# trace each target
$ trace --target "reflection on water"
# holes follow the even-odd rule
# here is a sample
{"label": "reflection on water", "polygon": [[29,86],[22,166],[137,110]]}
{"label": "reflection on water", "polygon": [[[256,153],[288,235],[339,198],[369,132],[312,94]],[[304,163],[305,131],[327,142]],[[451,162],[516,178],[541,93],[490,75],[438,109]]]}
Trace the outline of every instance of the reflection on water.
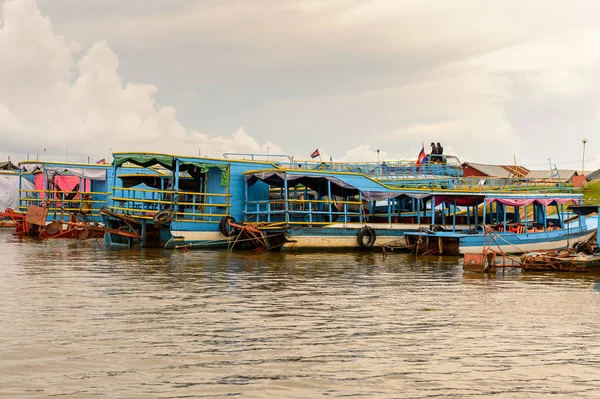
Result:
{"label": "reflection on water", "polygon": [[351,253],[293,254],[246,252],[177,252],[153,250],[108,250],[99,242],[20,240],[1,230],[0,247],[4,262],[0,272],[0,396],[32,398],[59,395],[81,398],[100,396],[112,398],[163,397],[276,397],[299,398],[327,396],[392,398],[475,397],[529,398],[533,397],[596,398],[600,389],[600,275],[528,274],[512,271],[496,275],[462,273],[459,258],[424,257],[417,259],[408,254]]}

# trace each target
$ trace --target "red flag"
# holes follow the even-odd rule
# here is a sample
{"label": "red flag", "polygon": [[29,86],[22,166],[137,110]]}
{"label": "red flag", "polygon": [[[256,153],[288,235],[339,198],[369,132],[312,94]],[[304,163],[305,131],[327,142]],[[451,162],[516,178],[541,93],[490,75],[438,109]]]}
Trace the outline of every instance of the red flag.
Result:
{"label": "red flag", "polygon": [[107,163],[105,158],[102,159],[96,162],[96,164],[105,164]]}
{"label": "red flag", "polygon": [[422,148],[419,154],[416,162],[416,166],[420,166],[426,158],[427,156],[424,150],[424,146],[422,142]]}
{"label": "red flag", "polygon": [[317,149],[311,154],[311,158],[315,158],[320,156],[319,150]]}

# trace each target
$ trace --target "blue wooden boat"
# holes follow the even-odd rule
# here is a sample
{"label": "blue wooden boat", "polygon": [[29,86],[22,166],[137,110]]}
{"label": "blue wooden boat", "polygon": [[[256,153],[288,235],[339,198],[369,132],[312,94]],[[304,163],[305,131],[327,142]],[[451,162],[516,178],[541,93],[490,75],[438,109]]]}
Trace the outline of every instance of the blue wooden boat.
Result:
{"label": "blue wooden boat", "polygon": [[245,192],[243,172],[254,169],[276,169],[275,164],[259,161],[218,159],[149,153],[114,153],[112,188],[107,208],[102,211],[104,224],[109,231],[104,237],[108,246],[136,246],[190,249],[195,248],[226,248],[233,244],[234,222],[242,219],[244,195],[252,198],[260,192],[260,187]]}
{"label": "blue wooden boat", "polygon": [[[579,204],[583,196],[579,193],[561,192],[497,193],[488,192],[475,196],[469,201],[483,203],[481,225],[475,225],[465,231],[454,226],[450,229],[435,227],[406,234],[407,244],[417,253],[452,255],[471,254],[484,254],[490,251],[506,254],[558,249],[580,242],[586,242],[597,230],[587,226],[585,217],[581,216],[568,219],[563,204],[572,203]],[[556,212],[550,215],[548,208],[554,208]]]}
{"label": "blue wooden boat", "polygon": [[[417,178],[418,188],[407,183],[404,187],[389,186],[380,181],[359,173],[293,169],[282,169],[274,171],[253,171],[246,173],[247,190],[258,186],[267,187],[269,195],[254,199],[245,199],[244,225],[261,231],[268,248],[286,250],[316,249],[387,248],[406,248],[405,233],[428,227],[437,220],[447,224],[451,217],[459,228],[468,228],[470,223],[476,223],[477,219],[471,220],[470,214],[462,211],[454,204],[439,200],[443,197],[444,190],[423,186]],[[468,191],[452,190],[453,195],[469,195]]]}

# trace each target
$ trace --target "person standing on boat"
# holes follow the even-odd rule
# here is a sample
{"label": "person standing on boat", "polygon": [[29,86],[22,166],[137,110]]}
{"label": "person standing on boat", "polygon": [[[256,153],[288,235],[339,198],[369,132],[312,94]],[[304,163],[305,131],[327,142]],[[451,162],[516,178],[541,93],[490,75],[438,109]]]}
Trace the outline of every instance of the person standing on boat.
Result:
{"label": "person standing on boat", "polygon": [[437,144],[437,148],[438,162],[445,163],[445,159],[443,156],[443,148],[439,141]]}
{"label": "person standing on boat", "polygon": [[433,141],[431,144],[431,153],[429,159],[431,163],[437,162],[437,158],[438,150],[436,145]]}

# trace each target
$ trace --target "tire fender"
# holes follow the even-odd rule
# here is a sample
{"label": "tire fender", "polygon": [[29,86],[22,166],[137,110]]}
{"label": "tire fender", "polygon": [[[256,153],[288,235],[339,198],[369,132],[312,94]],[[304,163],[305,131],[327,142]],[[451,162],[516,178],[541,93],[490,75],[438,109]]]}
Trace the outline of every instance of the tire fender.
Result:
{"label": "tire fender", "polygon": [[232,237],[235,233],[235,228],[231,226],[230,227],[230,222],[235,223],[236,222],[234,218],[230,216],[223,216],[219,224],[219,229],[221,233],[222,234],[227,237]]}
{"label": "tire fender", "polygon": [[173,220],[174,214],[173,210],[169,208],[170,209],[165,209],[156,213],[153,218],[153,221],[156,226],[163,226],[169,223]]}
{"label": "tire fender", "polygon": [[358,244],[363,248],[371,248],[375,244],[376,238],[376,231],[372,227],[368,226],[363,226],[358,233],[357,238]]}

